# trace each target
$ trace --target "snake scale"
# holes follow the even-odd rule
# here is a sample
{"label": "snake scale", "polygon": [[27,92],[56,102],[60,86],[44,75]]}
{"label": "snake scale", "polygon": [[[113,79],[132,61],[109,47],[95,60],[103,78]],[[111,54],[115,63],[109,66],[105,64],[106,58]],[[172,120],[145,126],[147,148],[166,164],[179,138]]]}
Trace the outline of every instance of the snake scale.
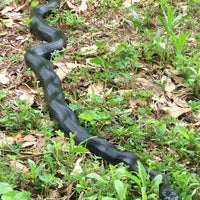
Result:
{"label": "snake scale", "polygon": [[[138,172],[138,164],[137,162],[139,159],[137,155],[132,153],[118,150],[106,140],[97,137],[93,137],[88,131],[79,124],[74,113],[66,104],[64,95],[61,86],[61,82],[59,78],[53,70],[52,66],[49,60],[52,52],[56,50],[60,50],[66,46],[66,38],[63,32],[55,28],[48,25],[44,18],[50,13],[52,8],[58,7],[59,3],[59,0],[52,0],[45,4],[42,4],[34,8],[31,13],[31,20],[30,26],[31,32],[41,39],[47,42],[37,46],[32,47],[28,49],[25,55],[25,59],[27,66],[31,68],[37,75],[39,79],[44,90],[45,97],[50,115],[58,124],[59,128],[64,132],[66,137],[69,137],[69,133],[75,133],[75,142],[78,144],[83,142],[90,151],[96,155],[101,157],[108,162],[114,165],[121,163],[128,165],[129,169]],[[165,175],[157,171],[145,169],[149,174],[152,181],[157,175],[162,174],[162,182],[160,185],[160,191],[159,198],[163,200],[178,200],[179,198],[177,194],[174,190],[170,188],[169,184]]]}

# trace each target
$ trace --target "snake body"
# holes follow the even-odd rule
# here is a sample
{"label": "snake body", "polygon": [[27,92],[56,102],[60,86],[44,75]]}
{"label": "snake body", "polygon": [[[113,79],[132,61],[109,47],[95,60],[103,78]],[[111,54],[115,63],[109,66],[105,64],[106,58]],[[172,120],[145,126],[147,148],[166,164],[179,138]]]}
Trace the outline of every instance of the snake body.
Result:
{"label": "snake body", "polygon": [[[41,4],[32,10],[31,15],[32,20],[30,26],[31,32],[41,39],[46,41],[47,43],[32,47],[28,49],[25,55],[25,59],[27,66],[31,68],[38,76],[42,86],[44,90],[45,97],[50,115],[58,124],[60,129],[64,132],[66,137],[69,137],[69,133],[75,133],[75,141],[77,144],[83,142],[90,151],[96,155],[101,157],[105,160],[114,165],[121,163],[125,163],[129,168],[131,170],[138,172],[138,164],[137,162],[139,159],[137,155],[129,152],[123,152],[118,150],[106,140],[96,137],[92,135],[84,128],[80,125],[74,113],[66,104],[64,95],[61,86],[61,82],[59,78],[54,71],[49,60],[52,52],[56,50],[60,50],[66,46],[66,38],[63,32],[53,27],[50,27],[44,18],[47,15],[51,12],[51,9],[56,7],[60,4],[59,0],[52,0],[45,4]],[[177,194],[174,190],[170,188],[166,176],[157,171],[145,169],[149,174],[152,181],[157,175],[162,174],[162,182],[160,185],[160,199],[165,200],[178,200],[179,198]]]}

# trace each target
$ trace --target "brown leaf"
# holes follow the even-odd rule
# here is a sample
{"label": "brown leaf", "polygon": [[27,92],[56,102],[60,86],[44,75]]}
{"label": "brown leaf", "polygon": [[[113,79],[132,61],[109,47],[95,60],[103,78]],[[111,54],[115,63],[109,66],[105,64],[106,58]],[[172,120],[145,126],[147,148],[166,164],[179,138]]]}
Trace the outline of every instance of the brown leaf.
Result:
{"label": "brown leaf", "polygon": [[6,6],[1,12],[0,10],[0,14],[4,16],[4,19],[8,19],[13,21],[17,19],[21,19],[22,17],[20,12],[16,12],[15,9],[15,7],[10,6]]}
{"label": "brown leaf", "polygon": [[87,90],[88,95],[92,95],[90,94],[94,95],[92,94],[101,95],[102,95],[102,92],[104,88],[104,86],[103,82],[101,82],[99,81],[96,85],[96,83],[92,85],[91,84],[88,88],[88,92]]}
{"label": "brown leaf", "polygon": [[155,83],[153,83],[148,80],[144,78],[136,78],[135,80],[137,84],[138,85],[139,85],[141,89],[146,90],[148,90],[156,94],[160,94],[159,95],[163,92],[163,88],[157,84]]}
{"label": "brown leaf", "polygon": [[80,53],[83,55],[91,55],[97,52],[98,47],[96,45],[92,45],[90,46],[83,47],[80,49]]}
{"label": "brown leaf", "polygon": [[184,85],[182,83],[184,79],[183,77],[178,76],[174,76],[172,77],[175,84],[178,85]]}
{"label": "brown leaf", "polygon": [[38,139],[36,137],[31,134],[27,135],[26,136],[22,138],[24,142],[29,142],[36,141]]}
{"label": "brown leaf", "polygon": [[67,195],[62,198],[62,199],[67,200],[65,199],[70,200],[70,198],[73,194],[73,185],[71,182],[70,186],[69,184],[66,190]]}
{"label": "brown leaf", "polygon": [[8,76],[7,70],[5,69],[3,69],[0,73],[0,83],[5,84],[3,85],[8,85],[10,81],[9,77]]}
{"label": "brown leaf", "polygon": [[38,142],[34,141],[32,142],[25,142],[22,144],[22,148],[31,147],[31,146],[36,147],[37,143]]}
{"label": "brown leaf", "polygon": [[51,200],[55,199],[59,199],[59,194],[60,196],[59,191],[60,190],[51,190],[49,195],[49,199],[53,199]]}
{"label": "brown leaf", "polygon": [[175,90],[176,88],[175,84],[172,82],[171,78],[167,77],[168,76],[163,76],[161,80],[161,82],[164,86],[164,90],[167,92],[171,92]]}
{"label": "brown leaf", "polygon": [[75,68],[81,65],[77,64],[78,63],[69,63],[57,62],[53,64],[58,67],[55,71],[58,76],[59,77],[61,81]]}
{"label": "brown leaf", "polygon": [[16,161],[10,161],[10,165],[15,168],[20,170],[26,173],[29,172],[29,169],[24,165]]}
{"label": "brown leaf", "polygon": [[77,12],[83,12],[87,10],[87,0],[81,0],[81,4],[77,6],[73,4],[69,1],[67,1],[67,4],[69,8]]}
{"label": "brown leaf", "polygon": [[34,102],[35,94],[36,92],[29,88],[25,86],[21,86],[17,89],[19,90],[16,90],[16,93],[18,93],[17,98],[21,98],[19,99],[24,100],[30,104],[33,104]]}
{"label": "brown leaf", "polygon": [[191,111],[191,107],[190,109],[187,104],[184,100],[179,97],[179,95],[171,93],[172,92],[166,92],[166,93],[159,96],[155,96],[154,95],[153,100],[156,101],[156,110],[159,112],[161,110],[176,118],[182,115],[183,114]]}
{"label": "brown leaf", "polygon": [[78,8],[79,12],[83,12],[87,10],[87,0],[82,0],[82,1],[80,5],[79,7],[78,5]]}
{"label": "brown leaf", "polygon": [[200,127],[200,113],[196,115],[195,116],[195,120],[194,118],[195,122],[195,126],[197,127]]}
{"label": "brown leaf", "polygon": [[188,107],[188,105],[184,99],[181,99],[179,95],[173,94],[172,98],[173,96],[173,102],[178,106],[183,108]]}
{"label": "brown leaf", "polygon": [[0,134],[0,145],[9,144],[14,144],[18,141],[19,137],[20,139],[22,135],[20,134],[17,135],[13,137],[11,136],[7,136],[4,134]]}
{"label": "brown leaf", "polygon": [[37,139],[34,135],[30,134],[28,135],[24,136],[26,137],[20,138],[18,139],[18,143],[22,144],[23,149],[24,148],[34,146],[32,147],[36,147],[36,146],[38,142],[37,141]]}
{"label": "brown leaf", "polygon": [[1,12],[0,10],[1,15],[5,15],[10,12],[15,8],[11,6],[5,6],[3,10]]}
{"label": "brown leaf", "polygon": [[175,104],[171,104],[171,105],[167,107],[163,107],[162,109],[166,111],[167,111],[167,113],[175,118],[177,118],[183,114],[191,111],[191,108],[184,108],[180,107]]}
{"label": "brown leaf", "polygon": [[83,171],[81,166],[80,165],[81,161],[82,163],[82,158],[78,158],[76,162],[75,163],[74,167],[73,172],[77,174],[81,173]]}
{"label": "brown leaf", "polygon": [[130,108],[137,109],[138,109],[138,108],[140,104],[139,100],[137,99],[130,98],[129,100]]}
{"label": "brown leaf", "polygon": [[118,93],[123,96],[124,95],[129,92],[132,92],[132,90],[118,90],[115,92],[113,93]]}
{"label": "brown leaf", "polygon": [[126,7],[130,7],[135,3],[140,2],[140,0],[126,0],[123,2],[123,6]]}
{"label": "brown leaf", "polygon": [[166,103],[167,99],[166,101],[166,98],[164,94],[159,94],[161,95],[155,95],[151,98],[156,102],[162,104]]}

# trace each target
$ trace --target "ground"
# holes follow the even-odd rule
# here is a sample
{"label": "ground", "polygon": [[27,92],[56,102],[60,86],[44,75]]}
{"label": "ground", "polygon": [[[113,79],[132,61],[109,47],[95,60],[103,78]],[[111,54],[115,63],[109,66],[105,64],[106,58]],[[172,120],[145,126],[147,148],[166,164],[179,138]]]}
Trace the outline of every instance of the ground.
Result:
{"label": "ground", "polygon": [[[128,150],[139,155],[143,163],[149,168],[161,171],[168,175],[171,185],[181,195],[182,199],[190,199],[199,200],[200,186],[199,180],[200,140],[200,103],[199,99],[200,85],[199,49],[200,45],[199,24],[199,16],[200,10],[198,1],[131,1],[99,1],[80,1],[62,1],[59,9],[53,10],[53,14],[46,19],[50,24],[60,29],[67,35],[67,47],[62,52],[53,52],[52,59],[53,67],[61,80],[67,103],[75,112],[82,125],[88,129],[91,133],[107,139],[118,148],[122,150]],[[158,199],[158,191],[150,183],[142,182],[142,172],[139,176],[141,183],[136,188],[133,183],[136,179],[131,179],[125,167],[113,168],[92,155],[83,147],[73,145],[73,139],[64,139],[62,133],[56,129],[56,124],[49,119],[42,89],[37,77],[26,65],[24,61],[24,55],[28,47],[42,43],[36,37],[31,34],[29,28],[31,7],[37,6],[37,1],[18,1],[5,2],[0,3],[0,104],[0,153],[2,160],[0,175],[1,183],[12,185],[11,191],[28,191],[30,196],[35,199],[104,199],[124,199],[139,198]],[[116,181],[126,191],[123,197],[119,195],[119,190],[116,186]],[[102,184],[109,188],[102,191]],[[11,170],[12,176],[5,175]],[[116,178],[118,173],[124,175]],[[0,191],[0,195],[5,194]]]}

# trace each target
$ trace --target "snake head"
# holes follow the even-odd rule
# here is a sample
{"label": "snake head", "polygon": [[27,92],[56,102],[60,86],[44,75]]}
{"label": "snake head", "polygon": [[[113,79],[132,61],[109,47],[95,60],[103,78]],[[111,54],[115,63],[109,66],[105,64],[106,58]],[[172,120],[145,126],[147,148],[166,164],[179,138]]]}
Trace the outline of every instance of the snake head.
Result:
{"label": "snake head", "polygon": [[175,191],[169,188],[165,188],[161,191],[160,192],[160,198],[163,200],[180,200],[179,197]]}

